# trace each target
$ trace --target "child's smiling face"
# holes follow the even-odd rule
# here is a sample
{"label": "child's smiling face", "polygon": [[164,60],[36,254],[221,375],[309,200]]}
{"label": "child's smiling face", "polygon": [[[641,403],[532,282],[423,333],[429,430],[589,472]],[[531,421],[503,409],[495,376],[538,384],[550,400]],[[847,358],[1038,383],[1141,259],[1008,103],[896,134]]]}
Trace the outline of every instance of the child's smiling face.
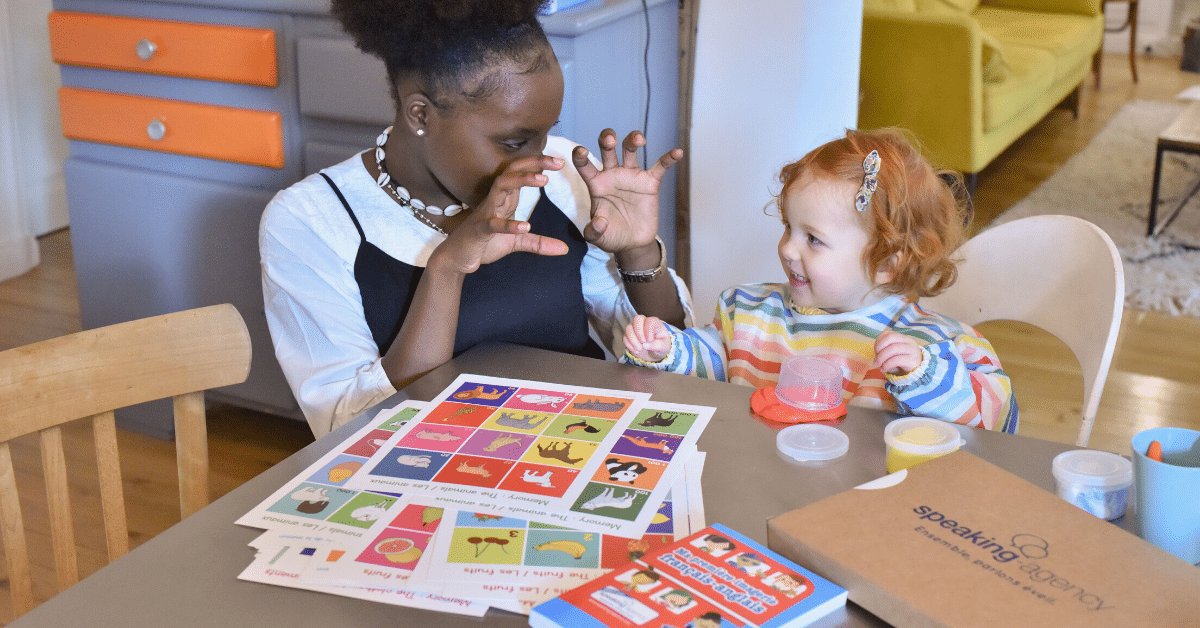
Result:
{"label": "child's smiling face", "polygon": [[887,296],[875,289],[890,280],[890,273],[883,271],[870,275],[864,269],[863,254],[871,240],[853,204],[858,185],[826,176],[815,177],[806,173],[793,183],[785,192],[781,209],[784,231],[778,246],[779,257],[789,283],[793,307],[815,307],[831,313],[851,311],[876,303]]}

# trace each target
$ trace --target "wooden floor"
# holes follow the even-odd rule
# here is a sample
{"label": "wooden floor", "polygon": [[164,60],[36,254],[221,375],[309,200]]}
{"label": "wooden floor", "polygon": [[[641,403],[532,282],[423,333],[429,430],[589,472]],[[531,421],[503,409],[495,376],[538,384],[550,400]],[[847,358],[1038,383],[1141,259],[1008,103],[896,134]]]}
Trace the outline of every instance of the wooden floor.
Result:
{"label": "wooden floor", "polygon": [[[1090,446],[1126,454],[1131,435],[1154,425],[1200,426],[1200,320],[1127,311]],[[1138,84],[1132,83],[1124,54],[1106,55],[1102,88],[1088,80],[1082,93],[1080,118],[1062,111],[1051,114],[980,174],[975,202],[976,227],[981,226],[1026,195],[1090,140],[1126,102],[1137,99],[1170,100],[1183,88],[1200,82],[1200,75],[1178,71],[1178,59],[1140,59]],[[1068,443],[1073,442],[1083,397],[1078,365],[1066,347],[1040,330],[1011,323],[992,323],[981,330],[994,343],[1006,370],[1012,375],[1021,410],[1021,434]],[[80,328],[69,235],[65,230],[39,239],[43,262],[37,269],[0,285],[0,350],[76,331]],[[208,411],[214,500],[312,441],[307,425],[224,405]],[[119,435],[132,541],[134,547],[178,521],[173,444],[123,431]],[[40,600],[54,594],[48,539],[34,530],[45,529],[45,505],[34,477],[41,468],[35,441],[26,439],[13,448],[19,482],[26,494],[26,521],[36,558],[35,591]],[[69,464],[82,467],[72,478],[74,504],[81,514],[75,525],[81,551],[81,573],[87,574],[103,565],[103,542],[97,524],[95,486],[81,479],[90,463],[86,427],[67,434]],[[12,617],[7,593],[0,590],[0,623]],[[8,589],[6,580],[0,580],[0,589]]]}

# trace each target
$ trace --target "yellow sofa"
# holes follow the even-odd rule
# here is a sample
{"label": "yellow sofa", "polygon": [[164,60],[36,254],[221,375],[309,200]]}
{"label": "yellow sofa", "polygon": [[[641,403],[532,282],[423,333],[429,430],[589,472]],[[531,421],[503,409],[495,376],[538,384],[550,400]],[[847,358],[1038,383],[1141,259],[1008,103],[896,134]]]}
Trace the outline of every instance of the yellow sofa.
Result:
{"label": "yellow sofa", "polygon": [[1073,95],[1077,108],[1078,89],[1092,67],[1092,59],[1102,43],[1104,21],[1099,0],[864,0],[860,86],[862,92],[858,121],[860,129],[897,126],[911,130],[921,142],[933,164],[973,176],[1060,103]]}

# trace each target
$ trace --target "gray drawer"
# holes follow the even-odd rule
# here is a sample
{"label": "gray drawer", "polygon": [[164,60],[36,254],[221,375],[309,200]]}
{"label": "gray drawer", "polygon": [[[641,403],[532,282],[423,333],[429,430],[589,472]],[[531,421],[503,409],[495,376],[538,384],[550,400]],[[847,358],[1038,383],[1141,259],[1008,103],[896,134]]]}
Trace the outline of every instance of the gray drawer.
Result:
{"label": "gray drawer", "polygon": [[394,108],[383,60],[360,52],[350,39],[325,37],[300,37],[297,42],[298,87],[301,115],[363,123],[372,123],[386,126],[393,122]]}

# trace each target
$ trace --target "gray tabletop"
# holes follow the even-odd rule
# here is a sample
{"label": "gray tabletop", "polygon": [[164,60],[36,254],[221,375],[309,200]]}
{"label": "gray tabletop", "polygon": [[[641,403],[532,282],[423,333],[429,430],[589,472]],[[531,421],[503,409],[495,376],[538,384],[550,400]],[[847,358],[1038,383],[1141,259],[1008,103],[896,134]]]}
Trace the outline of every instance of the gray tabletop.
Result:
{"label": "gray tabletop", "polygon": [[[232,523],[367,422],[370,411],[309,446],[10,624],[15,627],[86,625],[130,628],[172,626],[338,627],[379,626],[527,626],[526,616],[491,610],[483,619],[419,610],[237,580],[237,576],[251,561],[255,552],[247,544],[261,533]],[[749,414],[750,388],[510,345],[480,346],[433,371],[402,391],[414,399],[430,400],[462,373],[652,393],[653,400],[716,407],[716,412],[698,443],[707,456],[702,482],[706,520],[721,523],[766,543],[766,519],[886,474],[883,428],[894,414],[853,408],[839,427],[850,437],[850,453],[833,461],[816,464],[794,463],[776,452],[774,429]],[[1050,469],[1053,456],[1074,446],[960,427],[966,441],[965,449],[1050,491],[1055,489]],[[813,626],[884,626],[882,622],[852,604]],[[1130,515],[1115,523],[1129,529]]]}

